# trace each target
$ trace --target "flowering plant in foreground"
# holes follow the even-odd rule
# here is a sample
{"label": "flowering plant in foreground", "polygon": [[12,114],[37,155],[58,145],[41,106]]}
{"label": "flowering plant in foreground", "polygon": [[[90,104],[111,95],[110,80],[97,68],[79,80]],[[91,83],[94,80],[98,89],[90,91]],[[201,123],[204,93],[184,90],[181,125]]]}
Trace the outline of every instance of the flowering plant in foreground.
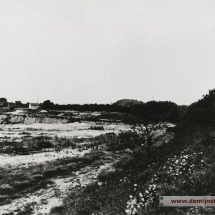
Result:
{"label": "flowering plant in foreground", "polygon": [[[170,187],[182,179],[184,175],[188,175],[191,179],[198,166],[198,170],[204,167],[205,164],[203,158],[203,152],[195,153],[189,153],[182,151],[180,155],[169,158],[164,164],[161,169],[158,170],[158,175],[154,174],[149,181],[145,184],[144,189],[140,189],[138,185],[134,183],[134,194],[128,197],[127,206],[124,212],[128,215],[141,215],[145,214],[149,211],[156,199],[158,200],[158,196],[165,192],[165,187],[162,186],[166,184],[165,182],[168,177],[171,181],[170,185],[167,182],[167,186],[171,186]],[[189,214],[192,214],[191,209]]]}
{"label": "flowering plant in foreground", "polygon": [[136,183],[135,185],[134,183],[134,193],[136,194],[129,196],[129,200],[127,202],[127,207],[125,211],[127,215],[145,214],[148,210],[148,208],[153,201],[154,201],[157,196],[157,187],[156,183],[158,180],[156,173],[147,184],[144,192],[141,192],[141,190]]}

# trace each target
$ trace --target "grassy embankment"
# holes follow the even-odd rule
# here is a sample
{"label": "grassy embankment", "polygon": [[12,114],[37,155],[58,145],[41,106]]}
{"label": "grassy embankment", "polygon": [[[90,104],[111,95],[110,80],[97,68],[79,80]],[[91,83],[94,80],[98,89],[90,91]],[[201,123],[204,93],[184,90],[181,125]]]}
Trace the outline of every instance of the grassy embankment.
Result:
{"label": "grassy embankment", "polygon": [[111,171],[103,172],[98,176],[99,182],[90,185],[78,192],[71,192],[69,196],[64,200],[63,206],[55,208],[51,211],[51,215],[86,215],[91,214],[106,215],[137,214],[135,215],[151,214],[155,215],[160,214],[176,215],[187,214],[215,214],[214,208],[165,208],[159,207],[159,195],[166,195],[171,196],[175,195],[182,196],[184,195],[195,196],[215,195],[215,139],[215,135],[213,131],[209,129],[197,128],[190,128],[182,129],[176,128],[174,131],[175,134],[174,139],[164,142],[153,149],[149,168],[145,164],[146,157],[143,150],[137,150],[133,154],[125,156],[122,160],[115,165],[115,169]]}

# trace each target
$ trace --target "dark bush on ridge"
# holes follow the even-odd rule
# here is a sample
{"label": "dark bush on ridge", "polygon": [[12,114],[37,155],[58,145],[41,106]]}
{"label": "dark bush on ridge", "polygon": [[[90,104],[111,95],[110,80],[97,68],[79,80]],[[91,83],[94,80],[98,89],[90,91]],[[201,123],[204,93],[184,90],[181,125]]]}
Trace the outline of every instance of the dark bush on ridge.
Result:
{"label": "dark bush on ridge", "polygon": [[36,174],[32,176],[32,179],[36,181],[39,181],[43,179],[44,178],[42,174]]}
{"label": "dark bush on ridge", "polygon": [[99,181],[103,182],[108,181],[115,178],[115,176],[116,170],[114,169],[108,169],[110,170],[101,171],[103,172],[99,173],[98,177],[97,177]]}
{"label": "dark bush on ridge", "polygon": [[14,192],[14,188],[8,184],[4,184],[0,186],[0,195],[7,195]]}
{"label": "dark bush on ridge", "polygon": [[22,189],[28,187],[32,186],[31,185],[31,182],[29,180],[25,180],[23,181],[18,181],[14,183],[14,187],[18,189]]}
{"label": "dark bush on ridge", "polygon": [[51,177],[55,176],[56,172],[56,169],[46,169],[48,170],[44,170],[43,173],[44,177]]}
{"label": "dark bush on ridge", "polygon": [[190,105],[183,119],[184,124],[189,125],[198,125],[206,127],[215,127],[215,110],[214,106],[215,102],[215,89],[211,90],[209,90],[209,93],[203,96],[203,98],[194,103]]}
{"label": "dark bush on ridge", "polygon": [[91,125],[90,130],[104,130],[104,127],[102,126],[92,126]]}

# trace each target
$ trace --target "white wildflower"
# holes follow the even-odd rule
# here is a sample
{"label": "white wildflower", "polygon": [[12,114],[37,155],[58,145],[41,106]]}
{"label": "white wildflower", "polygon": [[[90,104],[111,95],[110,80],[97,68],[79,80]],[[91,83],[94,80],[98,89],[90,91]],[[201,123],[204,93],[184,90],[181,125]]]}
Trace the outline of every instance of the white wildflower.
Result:
{"label": "white wildflower", "polygon": [[137,209],[135,208],[134,207],[132,214],[135,215],[137,213]]}
{"label": "white wildflower", "polygon": [[128,209],[125,210],[126,214],[130,214],[132,212]]}

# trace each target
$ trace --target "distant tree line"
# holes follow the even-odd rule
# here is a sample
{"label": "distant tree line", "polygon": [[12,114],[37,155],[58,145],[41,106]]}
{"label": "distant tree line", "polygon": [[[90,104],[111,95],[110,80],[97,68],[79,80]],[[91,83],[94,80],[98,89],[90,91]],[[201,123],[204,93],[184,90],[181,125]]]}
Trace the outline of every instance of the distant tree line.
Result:
{"label": "distant tree line", "polygon": [[183,123],[187,125],[197,125],[209,127],[215,127],[215,89],[211,89],[213,90],[209,90],[209,93],[205,95],[203,95],[203,97],[196,102],[194,103],[189,106],[185,115],[183,118]]}
{"label": "distant tree line", "polygon": [[180,118],[180,108],[175,103],[168,101],[163,101],[165,102],[159,101],[151,101],[144,104],[136,105],[135,105],[130,108],[130,113],[137,116],[141,119],[144,120],[148,120],[156,122],[157,121],[164,121],[175,122],[179,122]]}
{"label": "distant tree line", "polygon": [[180,118],[180,108],[175,103],[167,101],[163,102],[159,101],[151,101],[144,104],[138,104],[131,106],[123,106],[112,104],[86,104],[82,105],[78,104],[73,104],[63,105],[55,104],[49,100],[43,102],[43,109],[58,110],[69,110],[82,111],[84,112],[89,111],[93,111],[91,112],[97,111],[116,112],[127,113],[138,116],[140,118],[144,120],[160,121],[179,122]]}

